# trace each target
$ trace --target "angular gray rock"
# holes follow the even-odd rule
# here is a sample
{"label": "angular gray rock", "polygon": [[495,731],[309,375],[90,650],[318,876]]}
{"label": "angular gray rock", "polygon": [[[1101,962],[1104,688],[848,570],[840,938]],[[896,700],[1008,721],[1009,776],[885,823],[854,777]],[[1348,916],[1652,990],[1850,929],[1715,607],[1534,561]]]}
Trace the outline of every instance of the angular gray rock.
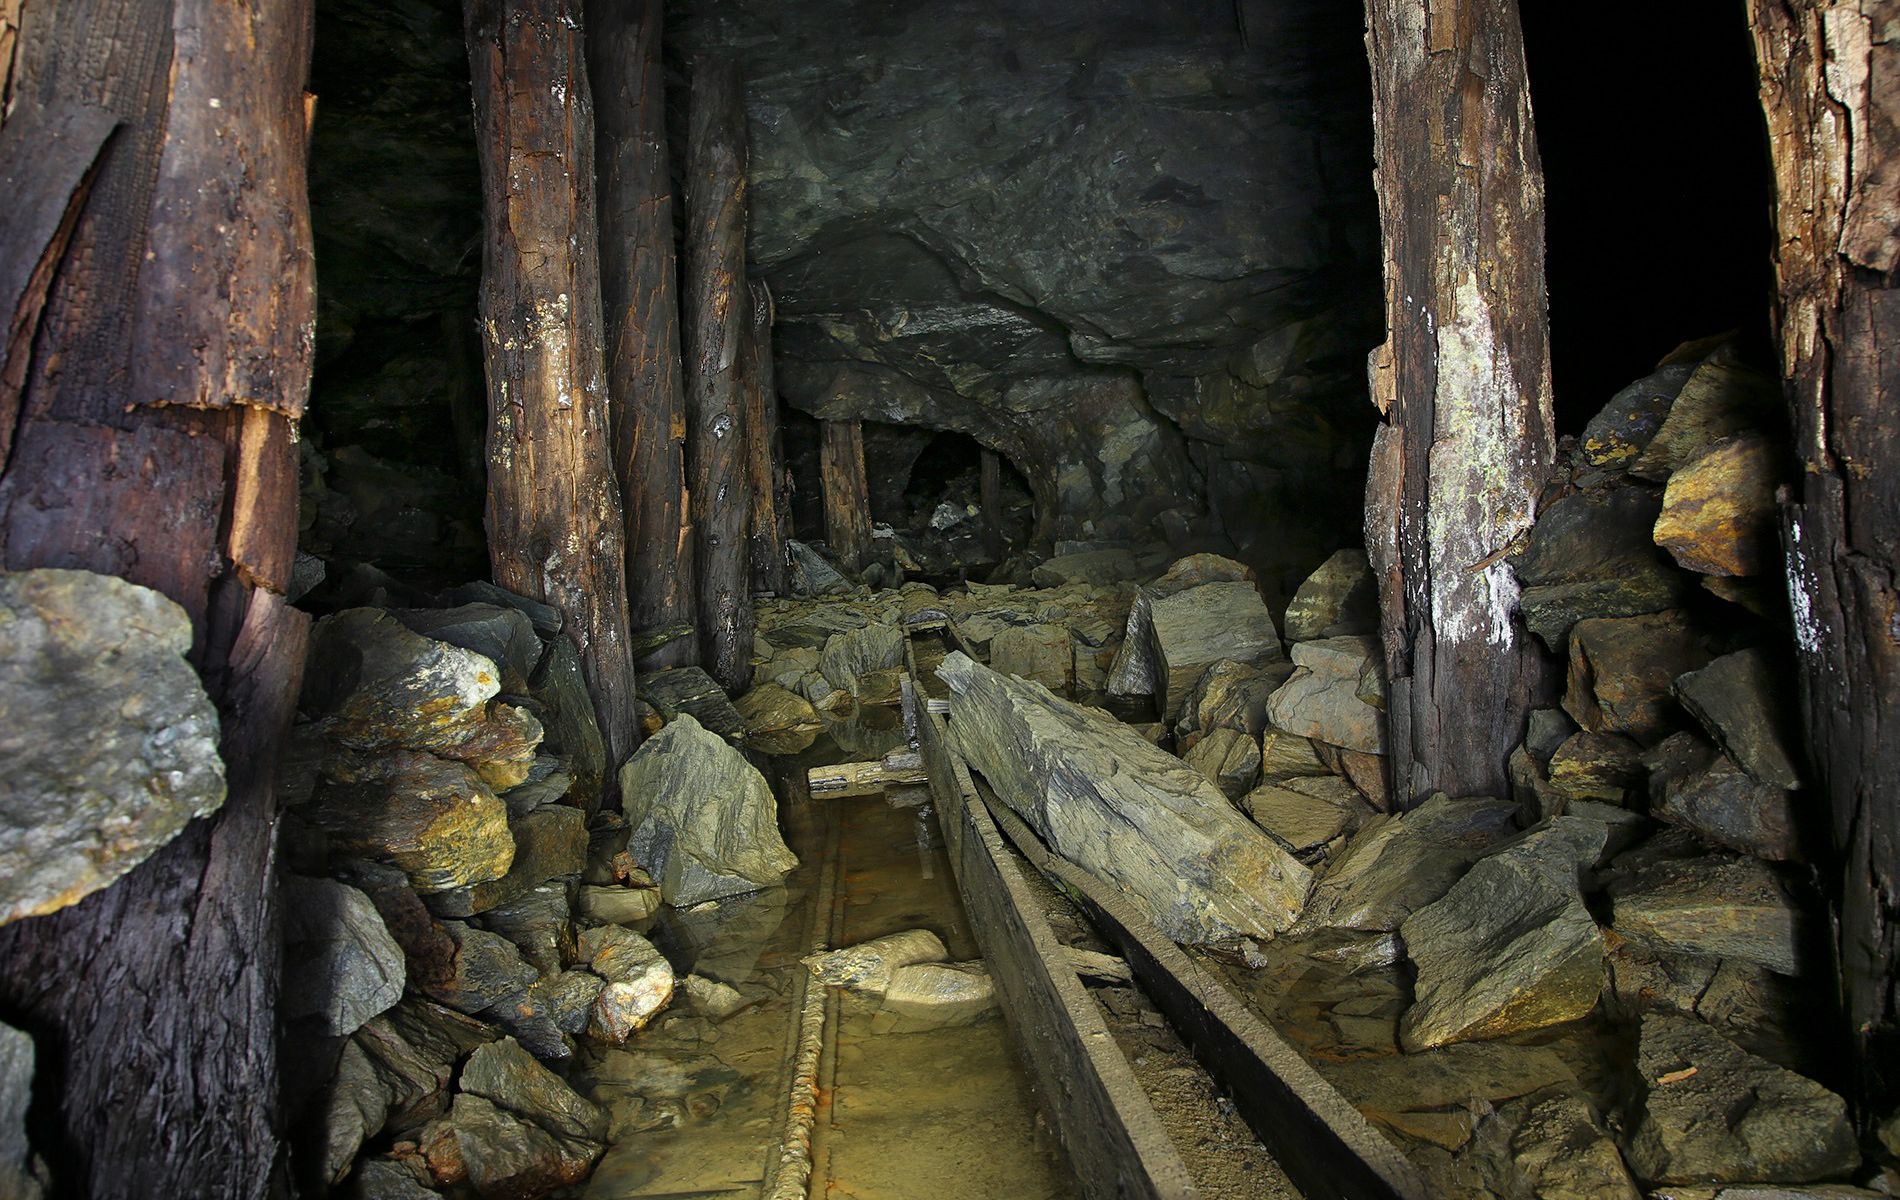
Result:
{"label": "angular gray rock", "polygon": [[1677,396],[1696,369],[1693,363],[1675,363],[1660,367],[1657,371],[1624,387],[1587,424],[1581,439],[1581,447],[1588,462],[1597,466],[1625,471],[1632,466],[1661,429]]}
{"label": "angular gray rock", "polygon": [[904,662],[905,637],[898,625],[880,623],[833,635],[825,642],[818,670],[837,689],[857,693],[859,679],[876,671],[901,667]]}
{"label": "angular gray rock", "polygon": [[454,945],[450,978],[426,983],[419,981],[419,987],[449,1007],[466,1014],[479,1013],[512,996],[526,990],[537,978],[538,972],[524,960],[515,945],[500,935],[453,920],[440,923]]}
{"label": "angular gray rock", "polygon": [[811,597],[848,593],[852,585],[822,554],[803,542],[788,540],[787,547],[791,563],[791,591],[796,595]]}
{"label": "angular gray rock", "polygon": [[1303,582],[1286,608],[1283,622],[1287,641],[1297,642],[1377,633],[1379,620],[1374,580],[1363,550],[1343,549],[1334,553]]}
{"label": "angular gray rock", "polygon": [[1249,581],[1254,578],[1253,570],[1236,561],[1212,554],[1198,554],[1178,560],[1160,578],[1137,590],[1127,616],[1123,640],[1110,667],[1106,691],[1112,696],[1151,696],[1157,694],[1158,680],[1152,633],[1152,606],[1155,601],[1204,583]]}
{"label": "angular gray rock", "polygon": [[27,1131],[26,1118],[31,1099],[36,1054],[31,1035],[0,1023],[0,1196],[22,1200],[38,1200],[40,1189],[31,1172],[33,1154]]}
{"label": "angular gray rock", "polygon": [[1717,855],[1700,858],[1668,859],[1647,863],[1609,883],[1608,893],[1612,906],[1612,927],[1622,938],[1662,952],[1739,959],[1791,976],[1800,970],[1800,913],[1769,866],[1753,858]]}
{"label": "angular gray rock", "polygon": [[358,889],[332,880],[286,875],[283,883],[285,959],[280,1015],[286,1019],[316,1017],[323,1032],[334,1037],[348,1035],[401,1000],[406,980],[405,958],[368,896]]}
{"label": "angular gray rock", "polygon": [[476,1049],[463,1066],[457,1083],[461,1092],[479,1096],[554,1133],[578,1139],[604,1140],[607,1115],[537,1060],[513,1038],[503,1038]]}
{"label": "angular gray rock", "polygon": [[1174,720],[1202,674],[1216,662],[1228,660],[1256,666],[1284,659],[1285,653],[1269,612],[1254,583],[1242,581],[1206,583],[1151,602],[1149,618],[1155,668],[1155,693],[1163,720]]}
{"label": "angular gray rock", "polygon": [[605,746],[581,668],[578,652],[570,640],[556,637],[551,644],[530,682],[531,695],[538,706],[545,734],[543,748],[561,755],[572,782],[571,792],[587,812],[597,811],[606,785],[607,762]]}
{"label": "angular gray rock", "polygon": [[1225,659],[1207,668],[1185,700],[1175,730],[1177,748],[1183,752],[1192,748],[1193,742],[1214,730],[1224,728],[1238,730],[1257,740],[1266,729],[1266,708],[1271,693],[1286,680],[1294,668],[1288,663],[1274,663],[1262,668]]}
{"label": "angular gray rock", "polygon": [[1473,860],[1514,831],[1517,805],[1511,801],[1484,798],[1454,801],[1440,793],[1405,814],[1373,818],[1352,839],[1316,886],[1300,923],[1300,929],[1342,928],[1369,931],[1397,930],[1406,917],[1443,896]]}
{"label": "angular gray rock", "polygon": [[1260,773],[1261,758],[1259,744],[1245,733],[1238,730],[1222,728],[1214,731],[1197,742],[1184,756],[1184,760],[1214,783],[1229,800],[1238,800],[1253,787]]}
{"label": "angular gray rock", "polygon": [[516,1197],[539,1196],[583,1181],[604,1150],[603,1143],[554,1132],[480,1097],[463,1092],[455,1096],[449,1114],[427,1125],[417,1135],[421,1151],[438,1183],[464,1180],[482,1197]]}
{"label": "angular gray rock", "polygon": [[760,682],[735,701],[733,706],[745,724],[745,739],[747,746],[764,754],[777,755],[795,755],[809,748],[824,727],[823,721],[805,698],[776,683]]}
{"label": "angular gray rock", "polygon": [[1799,857],[1801,851],[1797,810],[1799,794],[1755,779],[1728,757],[1687,733],[1677,733],[1664,740],[1644,759],[1650,770],[1651,816],[1692,830],[1714,844],[1774,862]]}
{"label": "angular gray rock", "polygon": [[589,842],[586,814],[578,808],[557,804],[542,807],[509,824],[514,850],[508,871],[499,879],[474,883],[468,887],[433,893],[426,899],[431,910],[439,916],[465,918],[515,900],[552,879],[579,875],[586,865]]}
{"label": "angular gray rock", "polygon": [[405,609],[390,610],[388,614],[412,632],[478,653],[499,667],[502,692],[524,693],[543,653],[543,645],[528,617],[518,609],[489,603],[470,603],[451,608]]}
{"label": "angular gray rock", "polygon": [[376,1018],[343,1043],[337,1069],[323,1096],[321,1163],[322,1176],[332,1184],[343,1177],[365,1142],[391,1126],[406,1129],[440,1107],[452,1073],[451,1058],[442,1057],[435,1048],[412,1043],[388,1018]]}
{"label": "angular gray rock", "polygon": [[1230,937],[1269,935],[1287,927],[1299,914],[1310,886],[1310,872],[1239,813],[1202,775],[1143,739],[1137,731],[1051,695],[1045,688],[998,674],[954,651],[937,671],[953,693],[951,737],[967,761],[991,782],[1000,798],[1049,842],[1053,850],[1130,894],[1165,933],[1179,942],[1204,943]]}
{"label": "angular gray rock", "polygon": [[1567,688],[1563,708],[1585,731],[1625,734],[1648,746],[1679,726],[1680,718],[1669,692],[1676,677],[1708,662],[1706,639],[1681,611],[1670,611],[1619,618],[1594,618],[1578,622],[1570,634]]}
{"label": "angular gray rock", "polygon": [[1036,682],[1059,694],[1069,694],[1074,684],[1074,652],[1071,636],[1066,626],[1038,623],[1024,626],[1012,626],[999,631],[990,641],[990,666],[1000,672]]}
{"label": "angular gray rock", "polygon": [[1565,653],[1571,628],[1582,619],[1629,616],[1677,607],[1689,590],[1689,583],[1652,541],[1651,530],[1661,506],[1661,494],[1648,486],[1626,486],[1574,491],[1561,497],[1541,511],[1523,549],[1509,559],[1524,588],[1520,604],[1528,626],[1556,653]]}
{"label": "angular gray rock", "polygon": [[653,876],[667,902],[681,908],[775,884],[798,863],[779,834],[776,801],[764,777],[735,749],[700,726],[691,716],[681,715],[644,743],[620,773],[625,816],[633,830],[628,853]]}
{"label": "angular gray rock", "polygon": [[1643,1018],[1637,1065],[1647,1093],[1626,1151],[1636,1174],[1653,1183],[1798,1183],[1843,1176],[1859,1165],[1860,1155],[1843,1100],[1809,1079],[1743,1051],[1714,1030],[1691,1018],[1657,1014]]}
{"label": "angular gray rock", "polygon": [[1050,558],[1031,570],[1031,581],[1039,588],[1055,588],[1072,583],[1085,583],[1100,586],[1110,586],[1121,581],[1134,579],[1142,574],[1140,563],[1128,549],[1110,548],[1075,552]]}
{"label": "angular gray rock", "polygon": [[1245,795],[1239,803],[1255,822],[1305,861],[1309,861],[1336,839],[1353,832],[1372,814],[1369,806],[1352,790],[1350,801],[1335,795],[1313,795],[1266,782]]}
{"label": "angular gray rock", "polygon": [[[302,815],[330,834],[332,849],[395,865],[404,871],[416,891],[424,894],[449,891],[504,877],[513,863],[515,844],[508,822],[508,809],[473,769],[461,762],[415,751],[395,750],[350,764],[349,778],[322,781]],[[338,773],[344,764],[333,758],[327,770]]]}
{"label": "angular gray rock", "polygon": [[1363,699],[1362,678],[1379,663],[1376,638],[1340,637],[1294,644],[1290,654],[1297,670],[1269,699],[1268,718],[1275,728],[1333,745],[1372,754],[1385,753],[1384,713]]}
{"label": "angular gray rock", "polygon": [[0,760],[6,764],[5,783],[0,786],[0,924],[57,911],[114,882],[176,836],[190,820],[215,811],[225,799],[224,768],[218,753],[219,717],[185,656],[192,644],[191,624],[183,609],[156,591],[91,572],[44,569],[0,575]]}
{"label": "angular gray rock", "polygon": [[572,914],[566,880],[554,880],[534,887],[518,897],[485,910],[480,916],[484,928],[505,938],[517,947],[524,959],[545,975],[561,968],[563,943],[571,941],[570,926]]}
{"label": "angular gray rock", "polygon": [[1602,934],[1583,902],[1579,875],[1594,865],[1609,836],[1603,823],[1567,815],[1532,830],[1480,858],[1440,899],[1414,912],[1400,925],[1400,935],[1417,970],[1415,1002],[1402,1019],[1399,1036],[1406,1050],[1415,1051],[1456,1041],[1479,1040],[1532,1030],[1581,1018],[1594,1008],[1605,981]]}
{"label": "angular gray rock", "polygon": [[1759,649],[1748,649],[1726,655],[1675,680],[1674,695],[1734,761],[1757,780],[1782,789],[1800,788],[1802,780],[1790,747],[1800,743],[1783,732],[1793,727],[1785,701],[1792,693],[1793,678],[1776,671],[1768,657]]}

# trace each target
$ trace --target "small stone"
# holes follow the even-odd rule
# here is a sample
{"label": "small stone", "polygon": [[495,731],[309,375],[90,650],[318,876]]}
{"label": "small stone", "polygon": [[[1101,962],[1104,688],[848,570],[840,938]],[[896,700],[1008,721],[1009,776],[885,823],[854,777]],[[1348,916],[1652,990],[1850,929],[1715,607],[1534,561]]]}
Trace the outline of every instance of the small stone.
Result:
{"label": "small stone", "polygon": [[1860,1156],[1842,1099],[1809,1079],[1746,1052],[1695,1019],[1657,1014],[1643,1019],[1637,1067],[1648,1090],[1627,1150],[1636,1174],[1654,1183],[1805,1182],[1844,1175],[1858,1167]]}
{"label": "small stone", "polygon": [[725,691],[705,670],[695,665],[643,673],[638,678],[639,694],[668,725],[685,716],[690,716],[705,730],[723,739],[736,740],[744,736],[744,723]]}
{"label": "small stone", "polygon": [[191,622],[183,609],[156,591],[107,576],[72,570],[40,569],[0,575],[0,709],[0,760],[6,763],[7,786],[0,793],[0,924],[58,911],[111,884],[173,839],[192,820],[216,811],[225,800],[224,767],[218,752],[219,716],[186,657],[192,642]]}
{"label": "small stone", "polygon": [[994,670],[1039,683],[1061,696],[1072,692],[1074,658],[1071,635],[1066,627],[1048,624],[1033,624],[1025,626],[1014,626],[1001,630],[990,640],[990,665]]}
{"label": "small stone", "polygon": [[1671,951],[1711,957],[1742,959],[1791,976],[1799,972],[1799,913],[1768,866],[1750,857],[1712,856],[1696,859],[1668,859],[1644,865],[1612,881],[1608,889],[1613,907],[1612,928],[1625,939],[1652,947],[1658,953]]}
{"label": "small stone", "polygon": [[511,592],[485,580],[478,580],[463,584],[442,593],[437,599],[437,603],[450,607],[479,603],[512,608],[528,617],[536,632],[543,637],[552,639],[562,631],[564,623],[560,610],[551,605]]}
{"label": "small stone", "polygon": [[1765,653],[1758,649],[1748,649],[1724,656],[1675,680],[1675,696],[1731,758],[1759,782],[1788,790],[1802,786],[1789,746],[1799,741],[1783,734],[1793,724],[1783,699],[1794,693],[1793,681],[1775,668]]}
{"label": "small stone", "polygon": [[348,778],[322,782],[303,814],[330,834],[332,849],[395,865],[406,873],[415,890],[424,894],[443,892],[502,878],[512,865],[516,846],[508,824],[508,808],[468,764],[414,751],[394,749],[352,765]]}
{"label": "small stone", "polygon": [[1582,1018],[1594,1008],[1605,981],[1601,932],[1583,902],[1578,876],[1594,864],[1608,840],[1606,826],[1584,818],[1566,816],[1534,829],[1481,858],[1439,900],[1411,914],[1399,930],[1418,972],[1415,1002],[1402,1019],[1399,1037],[1408,1051],[1529,1031]]}
{"label": "small stone", "polygon": [[1683,605],[1691,592],[1689,581],[1671,564],[1650,564],[1610,578],[1524,587],[1518,603],[1527,626],[1556,654],[1568,654],[1570,633],[1579,622],[1593,618],[1621,617],[1669,610]]}
{"label": "small stone", "polygon": [[1530,712],[1525,745],[1527,751],[1542,764],[1548,764],[1554,753],[1568,737],[1577,732],[1578,728],[1568,714],[1557,708],[1538,708]]}
{"label": "small stone", "polygon": [[1375,669],[1379,654],[1376,638],[1340,637],[1295,644],[1291,656],[1298,669],[1269,700],[1268,716],[1273,727],[1334,745],[1372,754],[1384,754],[1384,713],[1361,697],[1361,680],[1370,667]]}
{"label": "small stone", "polygon": [[[996,1001],[993,983],[980,964],[923,963],[901,967],[894,971],[877,1016],[891,1018],[888,1027],[907,1032],[972,1024],[995,1009]],[[874,1029],[883,1023],[874,1021]]]}
{"label": "small stone", "polygon": [[803,697],[775,683],[759,683],[733,703],[745,726],[745,745],[764,754],[777,755],[794,755],[808,749],[825,727],[810,703]]}
{"label": "small stone", "polygon": [[948,959],[948,952],[940,938],[929,930],[915,929],[887,935],[846,948],[813,954],[802,960],[811,970],[816,981],[827,986],[840,986],[879,997],[887,990],[897,969],[923,963],[939,963]]}
{"label": "small stone", "polygon": [[539,808],[562,801],[574,790],[574,778],[567,772],[565,759],[557,755],[538,754],[523,781],[499,794],[513,819],[524,817]]}
{"label": "small stone", "polygon": [[1229,800],[1237,800],[1251,788],[1259,775],[1261,755],[1258,744],[1243,731],[1222,728],[1215,730],[1199,741],[1185,756],[1185,761],[1213,782]]}
{"label": "small stone", "polygon": [[656,887],[635,887],[590,885],[580,887],[579,908],[583,915],[597,922],[620,925],[631,925],[648,919],[656,913],[661,903],[660,889]]}
{"label": "small stone", "polygon": [[1377,633],[1379,622],[1375,584],[1364,552],[1356,549],[1343,549],[1333,554],[1300,586],[1286,610],[1284,621],[1286,639],[1295,642]]}
{"label": "small stone", "polygon": [[695,974],[687,976],[681,985],[693,1010],[702,1016],[715,1021],[724,1020],[752,1003],[736,989],[724,983]]}
{"label": "small stone", "polygon": [[1304,860],[1309,860],[1337,838],[1352,832],[1370,815],[1369,809],[1356,793],[1345,804],[1332,797],[1310,795],[1274,784],[1264,784],[1247,793],[1240,804],[1255,822]]}
{"label": "small stone", "polygon": [[1671,475],[1652,537],[1685,569],[1711,575],[1748,576],[1760,574],[1775,555],[1776,487],[1780,479],[1781,448],[1763,437],[1749,435],[1716,444]]}
{"label": "small stone", "polygon": [[401,1000],[406,980],[404,953],[390,935],[374,905],[362,891],[335,881],[288,875],[283,882],[285,965],[280,1015],[289,1020],[314,1016],[323,1032],[334,1037],[348,1035]]}
{"label": "small stone", "polygon": [[775,884],[798,863],[779,835],[776,802],[765,779],[738,751],[700,726],[691,716],[681,715],[642,745],[620,774],[625,817],[634,830],[628,850],[657,880],[666,901],[681,908]]}
{"label": "small stone", "polygon": [[625,927],[606,925],[585,931],[580,937],[579,958],[594,972],[608,981],[597,997],[587,1031],[590,1037],[613,1044],[623,1043],[632,1033],[648,1024],[671,1000],[676,979],[669,963],[649,941]]}

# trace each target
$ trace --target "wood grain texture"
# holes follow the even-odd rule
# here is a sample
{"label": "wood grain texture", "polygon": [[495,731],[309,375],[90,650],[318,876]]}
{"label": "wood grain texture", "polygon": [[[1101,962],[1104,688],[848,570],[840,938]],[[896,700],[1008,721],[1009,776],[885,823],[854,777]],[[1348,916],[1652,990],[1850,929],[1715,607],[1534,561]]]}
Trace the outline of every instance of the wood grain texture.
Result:
{"label": "wood grain texture", "polygon": [[[315,305],[302,172],[303,89],[312,31],[309,2],[219,3],[212,0],[75,0],[26,6],[15,87],[20,112],[76,105],[110,113],[121,122],[99,156],[64,253],[53,266],[20,395],[18,440],[0,478],[0,558],[9,570],[58,565],[115,574],[166,593],[193,617],[193,659],[221,713],[227,801],[113,886],[66,910],[0,929],[0,1006],[35,1033],[47,1057],[57,1139],[41,1146],[68,1192],[103,1198],[168,1194],[250,1197],[282,1179],[278,1088],[274,761],[296,697],[307,623],[280,595],[296,543],[295,419],[310,386],[308,353],[281,343],[250,358],[236,389],[225,352],[258,335],[258,313],[306,334]],[[199,162],[202,196],[243,196],[246,224],[221,230],[197,225],[204,263],[239,272],[224,291],[160,267],[152,249],[193,222],[162,202],[161,163]],[[202,357],[135,336],[128,303],[187,317]],[[242,103],[228,110],[204,103],[203,82],[241,70]],[[172,390],[219,401],[204,405],[128,403]],[[243,46],[206,33],[237,26],[246,30]],[[6,226],[0,259],[11,259],[17,228]],[[252,221],[275,232],[253,239]]]}
{"label": "wood grain texture", "polygon": [[861,422],[854,421],[822,421],[821,426],[820,467],[827,546],[844,571],[855,576],[869,563],[871,550],[871,518]]}
{"label": "wood grain texture", "polygon": [[747,149],[742,83],[736,62],[711,56],[693,63],[686,166],[687,211],[683,305],[689,436],[690,503],[697,548],[697,625],[702,666],[728,691],[737,694],[750,684],[754,626],[748,536],[751,515],[750,484],[746,469],[742,361],[751,313],[744,279]]}
{"label": "wood grain texture", "polygon": [[594,194],[594,137],[578,0],[468,0],[465,9],[484,200],[485,239],[480,314],[488,395],[486,519],[493,581],[506,588],[550,604],[565,614],[564,635],[576,644],[609,759],[608,792],[638,738],[628,616],[624,518],[613,466],[604,358]]}
{"label": "wood grain texture", "polygon": [[1522,736],[1539,660],[1518,613],[1518,585],[1502,557],[1511,540],[1530,526],[1554,453],[1545,297],[1542,176],[1534,142],[1521,35],[1514,0],[1368,0],[1368,47],[1373,85],[1376,173],[1384,247],[1388,340],[1370,357],[1372,392],[1384,420],[1377,432],[1367,487],[1366,543],[1380,585],[1387,674],[1389,771],[1400,802],[1416,802],[1438,789],[1455,795],[1506,794],[1506,758]]}
{"label": "wood grain texture", "polygon": [[1784,495],[1785,539],[1806,732],[1829,818],[1837,873],[1833,890],[1849,1054],[1863,1124],[1880,1118],[1900,1103],[1900,739],[1900,589],[1900,296],[1892,286],[1900,254],[1900,49],[1889,38],[1900,22],[1900,0],[1752,0],[1748,7],[1775,177],[1779,340],[1802,476]]}
{"label": "wood grain texture", "polygon": [[749,280],[749,319],[743,380],[747,470],[752,501],[749,528],[749,553],[753,590],[783,594],[787,587],[788,566],[786,546],[789,496],[786,492],[772,341],[774,308],[768,287],[762,279]]}
{"label": "wood grain texture", "polygon": [[[660,60],[663,0],[632,0],[590,8],[586,51],[595,106],[601,281],[614,455],[625,515],[629,624],[637,632],[695,620],[694,538],[687,507],[685,419],[673,192],[666,132],[664,74]],[[669,641],[638,664],[643,671],[698,663],[696,638]]]}

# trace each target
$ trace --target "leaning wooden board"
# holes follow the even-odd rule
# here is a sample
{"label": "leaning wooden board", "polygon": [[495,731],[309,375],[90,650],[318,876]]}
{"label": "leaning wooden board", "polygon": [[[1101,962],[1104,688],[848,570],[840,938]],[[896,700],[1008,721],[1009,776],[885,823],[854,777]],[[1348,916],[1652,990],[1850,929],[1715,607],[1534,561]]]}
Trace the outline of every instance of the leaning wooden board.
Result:
{"label": "leaning wooden board", "polygon": [[964,766],[947,745],[944,716],[922,712],[915,715],[919,740],[959,888],[1014,1039],[1086,1196],[1093,1200],[1189,1200],[1199,1194],[1144,1091],[1035,903]]}
{"label": "leaning wooden board", "polygon": [[975,788],[989,815],[1026,859],[1080,902],[1096,929],[1118,946],[1140,985],[1213,1077],[1228,1091],[1242,1117],[1309,1200],[1427,1200],[1431,1193],[1421,1173],[1291,1047],[1224,986],[1184,954],[1120,893],[1046,848],[1022,820],[977,782]]}

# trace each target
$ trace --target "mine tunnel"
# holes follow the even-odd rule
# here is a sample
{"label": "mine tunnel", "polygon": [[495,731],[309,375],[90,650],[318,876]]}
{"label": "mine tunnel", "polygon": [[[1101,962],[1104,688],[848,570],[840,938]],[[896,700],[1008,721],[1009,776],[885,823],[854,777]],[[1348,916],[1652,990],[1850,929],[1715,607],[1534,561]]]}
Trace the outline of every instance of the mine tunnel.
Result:
{"label": "mine tunnel", "polygon": [[463,0],[0,0],[0,271],[10,315],[0,379],[0,1200],[335,1197],[344,1200],[1129,1198],[1851,1200],[1900,1194],[1900,767],[1896,611],[1894,3],[1878,0],[1566,6],[1498,0],[942,0]]}

